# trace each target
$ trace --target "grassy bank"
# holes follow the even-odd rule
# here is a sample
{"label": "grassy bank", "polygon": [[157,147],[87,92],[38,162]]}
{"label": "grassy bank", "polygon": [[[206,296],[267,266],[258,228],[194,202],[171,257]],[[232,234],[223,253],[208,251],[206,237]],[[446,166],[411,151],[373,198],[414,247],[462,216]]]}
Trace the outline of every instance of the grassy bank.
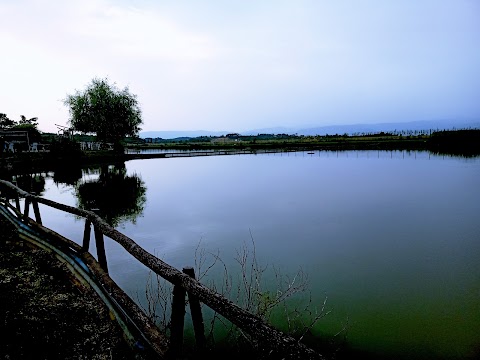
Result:
{"label": "grassy bank", "polygon": [[129,145],[129,148],[137,149],[190,150],[273,150],[286,151],[320,150],[335,151],[358,150],[426,150],[438,153],[449,153],[459,155],[472,156],[480,154],[480,130],[435,131],[431,134],[421,134],[404,136],[385,133],[351,136],[346,134],[342,135],[308,136],[284,135],[270,135],[242,136],[234,134],[221,137],[201,137],[176,140],[159,140]]}
{"label": "grassy bank", "polygon": [[427,136],[408,137],[381,135],[377,136],[347,136],[349,135],[308,137],[300,136],[274,136],[266,138],[261,136],[255,137],[239,137],[209,138],[208,140],[204,138],[196,138],[178,141],[170,141],[130,145],[129,148],[146,149],[164,149],[187,150],[217,150],[221,149],[242,150],[270,149],[287,150],[427,150]]}
{"label": "grassy bank", "polygon": [[[147,142],[141,139],[136,142],[129,141],[124,144],[127,149],[140,150],[160,149],[165,150],[183,150],[187,151],[204,150],[254,151],[258,150],[281,151],[311,151],[315,150],[336,151],[363,150],[387,150],[430,151],[434,153],[468,157],[480,156],[480,129],[468,130],[443,131],[426,134],[410,135],[406,136],[383,133],[357,136],[341,135],[312,136],[276,135],[239,136],[235,134],[221,137],[207,137],[189,138],[178,140],[163,140],[159,142]],[[59,166],[82,166],[121,162],[136,158],[141,158],[141,156],[110,151],[80,151],[75,142],[70,142],[67,146],[54,148],[49,152],[27,152],[11,154],[2,154],[0,165],[0,172],[5,173],[13,171],[17,173],[53,170]]]}

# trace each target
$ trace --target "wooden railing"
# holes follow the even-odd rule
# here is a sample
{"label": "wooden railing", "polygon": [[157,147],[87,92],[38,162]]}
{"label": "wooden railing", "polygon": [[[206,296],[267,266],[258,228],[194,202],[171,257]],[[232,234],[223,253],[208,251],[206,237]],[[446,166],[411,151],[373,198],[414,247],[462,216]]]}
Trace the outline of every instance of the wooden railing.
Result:
{"label": "wooden railing", "polygon": [[[218,293],[208,288],[195,279],[192,269],[187,268],[182,272],[146,251],[133,240],[115,229],[93,212],[62,204],[26,192],[9,182],[0,180],[0,186],[1,196],[6,199],[6,203],[13,201],[15,205],[10,205],[17,215],[22,217],[24,222],[34,222],[30,218],[29,207],[33,207],[35,222],[47,232],[53,230],[43,227],[38,204],[42,204],[77,216],[85,219],[84,235],[81,250],[88,254],[90,239],[91,228],[93,224],[96,245],[98,262],[104,273],[104,281],[113,282],[108,275],[108,269],[104,244],[104,235],[120,244],[126,251],[156,274],[174,285],[172,307],[171,334],[168,355],[174,357],[180,353],[183,337],[183,325],[185,310],[185,296],[188,294],[195,334],[198,348],[202,348],[205,344],[200,303],[204,304],[228,320],[254,339],[268,353],[281,354],[282,358],[291,359],[323,359],[320,354],[291,337],[265,323],[261,318],[248,312]],[[20,198],[25,198],[23,212],[21,211]],[[147,316],[137,315],[137,319],[143,322]],[[132,302],[131,298],[123,301]]]}

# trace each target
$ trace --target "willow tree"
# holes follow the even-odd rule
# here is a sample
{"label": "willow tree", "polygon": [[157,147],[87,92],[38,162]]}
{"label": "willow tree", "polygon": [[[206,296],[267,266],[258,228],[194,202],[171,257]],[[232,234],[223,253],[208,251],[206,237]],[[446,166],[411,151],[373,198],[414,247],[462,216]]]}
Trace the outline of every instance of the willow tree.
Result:
{"label": "willow tree", "polygon": [[118,89],[115,84],[110,84],[107,79],[94,78],[84,91],[77,91],[72,95],[67,95],[64,104],[69,107],[70,117],[69,122],[73,130],[88,134],[95,134],[98,141],[105,142],[112,142],[116,145],[119,145],[121,140],[128,136],[137,136],[142,122],[141,114],[136,95],[130,93],[128,86],[123,89]]}

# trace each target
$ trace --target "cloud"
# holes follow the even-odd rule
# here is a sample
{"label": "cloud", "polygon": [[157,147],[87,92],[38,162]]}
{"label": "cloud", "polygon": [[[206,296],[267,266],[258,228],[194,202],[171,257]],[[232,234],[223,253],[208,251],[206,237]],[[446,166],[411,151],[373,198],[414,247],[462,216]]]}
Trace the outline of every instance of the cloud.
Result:
{"label": "cloud", "polygon": [[60,100],[67,94],[82,88],[94,77],[107,77],[121,87],[128,86],[138,97],[144,113],[145,129],[243,129],[251,127],[287,126],[305,122],[331,123],[387,121],[418,117],[442,117],[446,114],[480,115],[480,108],[474,100],[479,90],[480,71],[477,65],[480,61],[480,49],[476,45],[480,27],[475,15],[480,10],[476,3],[468,0],[407,2],[351,1],[276,1],[231,3],[205,2],[200,3],[96,0],[74,1],[19,0],[0,2],[0,43],[5,54],[0,71],[3,87],[0,91],[3,112],[38,116],[40,121],[65,123],[68,115]]}
{"label": "cloud", "polygon": [[215,47],[211,40],[208,36],[188,31],[172,21],[163,17],[158,13],[131,7],[122,7],[112,4],[104,4],[95,8],[89,13],[85,14],[85,23],[77,23],[73,32],[87,41],[98,45],[103,44],[112,55],[131,57],[138,59],[147,59],[177,61],[192,61],[209,59],[215,56]]}

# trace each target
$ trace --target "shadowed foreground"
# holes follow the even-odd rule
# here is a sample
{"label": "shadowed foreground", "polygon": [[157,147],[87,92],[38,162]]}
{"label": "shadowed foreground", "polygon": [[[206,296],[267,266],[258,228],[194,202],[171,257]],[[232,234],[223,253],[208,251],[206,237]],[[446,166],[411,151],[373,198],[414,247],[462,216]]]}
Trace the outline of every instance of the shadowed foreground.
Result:
{"label": "shadowed foreground", "polygon": [[92,290],[72,283],[68,277],[68,272],[64,265],[46,251],[20,247],[19,245],[5,244],[7,240],[15,240],[16,234],[9,224],[0,217],[0,331],[3,335],[0,344],[0,358],[5,359],[131,359],[135,357],[123,338],[122,333],[116,322],[111,320],[108,310]]}

